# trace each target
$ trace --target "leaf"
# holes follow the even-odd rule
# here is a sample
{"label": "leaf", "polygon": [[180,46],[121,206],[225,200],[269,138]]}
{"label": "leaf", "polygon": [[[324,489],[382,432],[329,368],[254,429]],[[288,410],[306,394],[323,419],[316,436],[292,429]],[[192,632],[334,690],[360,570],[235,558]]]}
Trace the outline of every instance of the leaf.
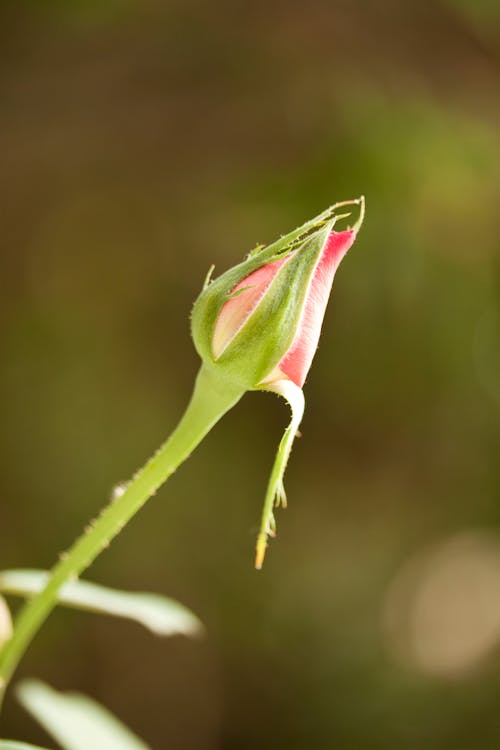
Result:
{"label": "leaf", "polygon": [[61,693],[36,680],[26,680],[17,687],[17,696],[23,706],[65,750],[151,750],[147,745],[105,708],[86,696],[75,693]]}
{"label": "leaf", "polygon": [[[59,603],[69,607],[127,618],[137,621],[157,635],[164,636],[179,634],[193,636],[200,635],[203,631],[203,626],[199,619],[187,608],[175,601],[161,595],[149,593],[124,592],[77,579],[64,585],[59,594]],[[47,583],[49,573],[43,570],[27,569],[17,569],[0,572],[0,591],[9,594],[30,597],[41,591]]]}
{"label": "leaf", "polygon": [[38,746],[33,745],[15,741],[11,740],[0,740],[0,750],[46,750]]}

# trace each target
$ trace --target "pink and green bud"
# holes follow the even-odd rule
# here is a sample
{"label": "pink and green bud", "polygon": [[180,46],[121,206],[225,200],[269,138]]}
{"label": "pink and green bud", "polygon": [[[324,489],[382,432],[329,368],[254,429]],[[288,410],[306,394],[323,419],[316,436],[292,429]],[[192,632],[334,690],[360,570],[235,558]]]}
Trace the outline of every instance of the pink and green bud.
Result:
{"label": "pink and green bud", "polygon": [[[292,421],[283,438],[268,487],[261,531],[257,545],[257,567],[261,567],[269,534],[274,536],[275,526],[272,510],[273,504],[285,504],[283,474],[303,412],[302,388],[317,348],[323,321],[336,270],[355,239],[364,216],[364,199],[338,203],[316,218],[267,247],[259,247],[242,262],[212,282],[208,280],[194,307],[192,317],[192,332],[195,345],[206,367],[216,374],[223,386],[245,390],[267,389],[282,395],[292,406]],[[339,231],[335,228],[338,221],[350,214],[339,215],[338,210],[350,205],[359,205],[359,217],[354,227]]]}
{"label": "pink and green bud", "polygon": [[[299,317],[294,322],[294,333],[291,344],[283,357],[260,384],[266,384],[285,379],[292,380],[299,388],[303,386],[318,344],[322,324],[335,272],[345,254],[354,242],[355,236],[354,229],[338,232],[332,229],[329,233],[324,232],[317,238],[322,247],[319,256],[314,246],[312,254],[316,260],[313,270],[309,278]],[[302,250],[298,249],[293,251],[285,258],[268,263],[250,274],[235,286],[228,300],[221,309],[214,330],[212,345],[213,356],[216,361],[248,321],[266,294],[272,294],[271,286],[284,268]],[[279,294],[279,277],[275,283]]]}

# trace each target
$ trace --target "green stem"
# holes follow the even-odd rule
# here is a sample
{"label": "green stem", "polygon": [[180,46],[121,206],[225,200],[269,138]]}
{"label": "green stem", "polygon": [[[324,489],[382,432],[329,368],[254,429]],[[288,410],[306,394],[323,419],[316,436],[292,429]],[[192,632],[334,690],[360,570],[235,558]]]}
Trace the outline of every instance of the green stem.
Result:
{"label": "green stem", "polygon": [[46,587],[35,597],[25,605],[16,621],[13,635],[0,653],[0,704],[7,685],[20,660],[36,633],[57,603],[59,591],[66,582],[77,577],[88,567],[125,525],[189,455],[215,424],[244,394],[218,382],[206,368],[202,367],[198,375],[191,400],[179,424],[170,437],[139,471],[134,475],[121,496],[113,500],[89,526],[54,567]]}

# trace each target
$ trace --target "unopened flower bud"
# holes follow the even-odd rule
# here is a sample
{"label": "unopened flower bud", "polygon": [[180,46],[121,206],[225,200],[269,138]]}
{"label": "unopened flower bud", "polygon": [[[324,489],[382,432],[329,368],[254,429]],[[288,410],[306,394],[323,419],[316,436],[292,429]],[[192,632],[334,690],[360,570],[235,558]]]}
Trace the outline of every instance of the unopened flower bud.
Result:
{"label": "unopened flower bud", "polygon": [[[353,243],[363,219],[365,201],[361,198],[335,205],[316,218],[267,247],[259,247],[242,262],[212,282],[208,280],[194,307],[192,317],[192,332],[195,345],[204,363],[222,382],[242,390],[268,389],[277,392],[289,401],[293,414],[292,424],[285,433],[271,477],[257,549],[257,567],[261,567],[268,534],[273,536],[275,529],[272,507],[274,500],[284,503],[283,475],[294,437],[302,416],[303,404],[302,388],[317,348],[322,324],[335,273],[342,259]],[[338,210],[349,205],[359,205],[360,215],[354,227],[341,231],[335,229],[336,222],[347,215],[339,215]]]}

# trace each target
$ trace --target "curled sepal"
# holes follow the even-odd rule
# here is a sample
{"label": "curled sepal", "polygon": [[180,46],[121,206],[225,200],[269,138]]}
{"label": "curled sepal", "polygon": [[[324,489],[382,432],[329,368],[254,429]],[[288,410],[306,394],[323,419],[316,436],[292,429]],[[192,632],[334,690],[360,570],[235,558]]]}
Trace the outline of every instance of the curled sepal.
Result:
{"label": "curled sepal", "polygon": [[255,567],[261,570],[264,560],[268,537],[275,537],[276,529],[273,508],[280,505],[286,508],[286,496],[283,482],[283,478],[294,440],[303,417],[305,403],[302,389],[290,380],[280,380],[266,385],[266,390],[272,391],[283,397],[289,403],[292,413],[292,418],[281,439],[269,480],[263,510],[260,531],[257,539]]}

